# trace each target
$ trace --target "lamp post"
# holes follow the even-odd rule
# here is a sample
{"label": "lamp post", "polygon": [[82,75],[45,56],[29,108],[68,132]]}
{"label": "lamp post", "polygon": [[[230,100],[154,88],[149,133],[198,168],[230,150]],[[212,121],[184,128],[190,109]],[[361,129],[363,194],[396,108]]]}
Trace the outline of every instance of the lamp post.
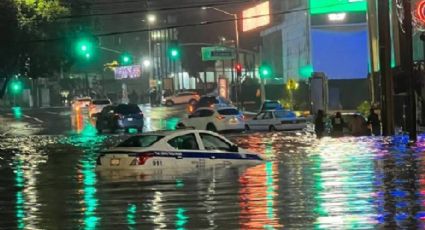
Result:
{"label": "lamp post", "polygon": [[[238,16],[235,12],[235,14],[215,7],[202,7],[203,10],[211,9],[222,13],[228,15],[232,16],[234,19],[235,40],[235,44],[236,60],[236,64],[240,64],[239,61],[239,37],[238,20]],[[238,87],[240,79],[240,76],[237,76],[236,85],[236,90],[235,95],[236,103],[238,106]]]}
{"label": "lamp post", "polygon": [[[156,22],[156,16],[153,14],[148,14],[146,20],[147,18],[148,31],[149,29],[148,36],[148,44],[149,48],[148,51],[149,59],[152,63],[153,58],[152,57],[152,49],[151,45],[152,41],[151,36],[152,38],[151,29],[151,24],[152,24]],[[153,78],[153,67],[151,67],[149,73],[149,80],[152,80]]]}

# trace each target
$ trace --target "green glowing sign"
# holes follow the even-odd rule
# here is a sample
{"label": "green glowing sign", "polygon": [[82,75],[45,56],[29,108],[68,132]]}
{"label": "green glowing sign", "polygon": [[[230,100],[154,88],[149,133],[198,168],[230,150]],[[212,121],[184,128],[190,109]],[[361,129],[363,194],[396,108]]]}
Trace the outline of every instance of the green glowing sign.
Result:
{"label": "green glowing sign", "polygon": [[310,0],[310,13],[313,14],[327,14],[331,13],[350,12],[365,12],[367,9],[367,1],[365,0]]}

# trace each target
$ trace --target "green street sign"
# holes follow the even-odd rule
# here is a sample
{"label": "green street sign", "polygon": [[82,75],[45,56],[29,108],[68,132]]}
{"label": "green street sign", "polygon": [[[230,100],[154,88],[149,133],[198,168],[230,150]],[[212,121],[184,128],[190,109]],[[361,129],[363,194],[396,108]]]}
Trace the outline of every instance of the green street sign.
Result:
{"label": "green street sign", "polygon": [[227,60],[230,60],[235,59],[236,55],[235,54],[235,50],[230,48],[217,46],[212,46],[214,47],[202,47],[202,60],[205,61]]}

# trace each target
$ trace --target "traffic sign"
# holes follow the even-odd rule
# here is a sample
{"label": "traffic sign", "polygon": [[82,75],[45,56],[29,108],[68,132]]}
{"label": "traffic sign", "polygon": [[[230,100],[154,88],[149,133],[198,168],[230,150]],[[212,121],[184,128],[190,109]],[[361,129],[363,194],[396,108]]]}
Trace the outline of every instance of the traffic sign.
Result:
{"label": "traffic sign", "polygon": [[227,60],[230,60],[235,59],[236,56],[235,53],[234,49],[228,48],[226,47],[215,46],[211,47],[202,47],[202,60],[205,61]]}

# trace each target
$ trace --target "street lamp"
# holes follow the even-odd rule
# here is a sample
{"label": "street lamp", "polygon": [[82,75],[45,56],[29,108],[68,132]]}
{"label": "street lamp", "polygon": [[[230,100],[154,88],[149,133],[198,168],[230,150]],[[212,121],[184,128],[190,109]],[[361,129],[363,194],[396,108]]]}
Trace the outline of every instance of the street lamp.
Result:
{"label": "street lamp", "polygon": [[149,68],[151,66],[151,62],[150,59],[147,59],[143,60],[143,65],[145,68]]}
{"label": "street lamp", "polygon": [[[151,46],[152,40],[151,25],[155,23],[156,21],[156,15],[152,14],[148,14],[146,17],[148,28],[148,44],[149,48],[148,51],[149,59],[144,61],[144,66],[147,67],[145,64],[146,61],[149,61],[149,67],[151,64],[151,60],[153,60],[152,55],[152,48]],[[149,79],[152,80],[153,78],[153,68],[151,68],[149,72]]]}
{"label": "street lamp", "polygon": [[[236,40],[235,46],[236,56],[236,63],[239,64],[239,37],[238,20],[238,16],[235,12],[235,14],[215,7],[204,7],[206,6],[202,7],[202,10],[206,10],[209,9],[217,11],[222,13],[228,15],[232,16],[234,19],[235,40]],[[236,101],[238,104],[238,95],[237,91],[239,90],[236,90]],[[237,77],[237,80],[236,85],[238,85],[239,81],[239,77]],[[238,88],[237,86],[236,88]]]}

